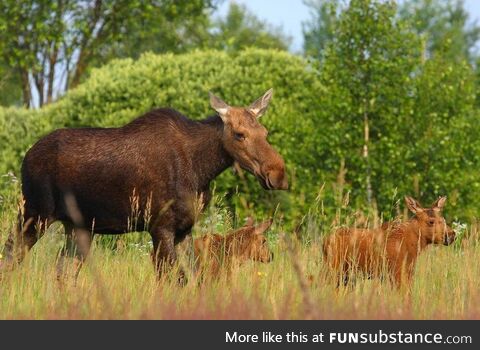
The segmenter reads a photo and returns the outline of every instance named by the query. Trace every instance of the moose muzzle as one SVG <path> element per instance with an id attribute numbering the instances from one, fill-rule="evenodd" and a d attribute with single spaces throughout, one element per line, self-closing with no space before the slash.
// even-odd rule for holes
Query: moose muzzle
<path id="1" fill-rule="evenodd" d="M 288 181 L 286 173 L 284 167 L 283 169 L 277 170 L 272 170 L 266 173 L 266 180 L 268 189 L 277 190 L 287 190 L 288 188 Z"/>

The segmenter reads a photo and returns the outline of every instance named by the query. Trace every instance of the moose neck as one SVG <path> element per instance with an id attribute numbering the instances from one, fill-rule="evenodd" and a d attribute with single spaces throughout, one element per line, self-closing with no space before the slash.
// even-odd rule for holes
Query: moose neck
<path id="1" fill-rule="evenodd" d="M 214 116 L 197 123 L 198 127 L 192 135 L 192 155 L 194 167 L 194 171 L 197 176 L 198 190 L 204 190 L 208 187 L 210 182 L 214 179 L 221 173 L 229 167 L 233 165 L 233 159 L 224 148 L 222 139 L 224 123 L 219 116 Z"/>
<path id="2" fill-rule="evenodd" d="M 413 218 L 406 222 L 406 230 L 411 237 L 416 241 L 417 247 L 419 252 L 425 249 L 427 245 L 431 243 L 425 236 L 426 235 L 422 234 L 421 228 L 417 219 Z"/>

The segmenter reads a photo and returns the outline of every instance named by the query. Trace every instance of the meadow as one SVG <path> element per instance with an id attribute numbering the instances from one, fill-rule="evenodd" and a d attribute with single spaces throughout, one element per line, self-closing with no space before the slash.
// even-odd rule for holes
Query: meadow
<path id="1" fill-rule="evenodd" d="M 279 214 L 267 235 L 270 247 L 275 257 L 271 263 L 250 262 L 234 268 L 230 276 L 223 270 L 219 279 L 202 283 L 197 281 L 190 253 L 191 241 L 187 240 L 179 246 L 179 263 L 173 271 L 157 280 L 150 258 L 151 245 L 148 234 L 134 233 L 121 236 L 97 236 L 92 251 L 76 282 L 72 277 L 59 284 L 56 279 L 56 257 L 64 241 L 62 225 L 54 223 L 22 264 L 14 272 L 3 274 L 0 286 L 0 318 L 5 319 L 474 319 L 480 317 L 480 260 L 479 227 L 475 224 L 457 228 L 458 239 L 453 246 L 431 246 L 419 259 L 410 293 L 405 289 L 398 290 L 385 281 L 358 278 L 354 288 L 336 288 L 328 277 L 328 268 L 322 260 L 322 241 L 326 234 L 342 224 L 353 224 L 357 217 L 339 215 L 328 225 L 320 221 L 322 204 L 319 199 L 312 211 L 304 217 L 304 223 L 295 233 L 286 231 Z M 195 227 L 194 237 L 210 232 L 227 232 L 230 228 L 243 225 L 241 220 L 234 221 L 221 206 L 222 202 L 216 198 Z M 4 242 L 15 221 L 14 202 L 9 210 L 3 211 L 0 218 L 0 239 Z M 182 287 L 176 283 L 176 270 L 181 266 L 187 275 L 188 283 Z M 369 225 L 379 225 L 378 219 L 373 218 Z"/>

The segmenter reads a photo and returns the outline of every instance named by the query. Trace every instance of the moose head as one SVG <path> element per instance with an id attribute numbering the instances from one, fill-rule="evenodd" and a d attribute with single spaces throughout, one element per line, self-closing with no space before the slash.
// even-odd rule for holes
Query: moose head
<path id="1" fill-rule="evenodd" d="M 428 243 L 449 245 L 455 240 L 455 233 L 453 229 L 447 225 L 445 218 L 443 216 L 442 211 L 446 201 L 446 197 L 441 197 L 433 203 L 430 208 L 423 208 L 420 203 L 411 197 L 406 196 L 405 199 L 408 209 L 415 214 L 415 217 L 418 224 L 418 232 L 424 237 Z"/>
<path id="2" fill-rule="evenodd" d="M 240 167 L 255 175 L 264 188 L 270 190 L 284 190 L 288 189 L 288 182 L 283 158 L 279 154 L 267 141 L 268 131 L 258 120 L 266 111 L 274 90 L 270 89 L 261 97 L 247 107 L 232 107 L 227 104 L 216 96 L 210 93 L 210 103 L 213 109 L 215 109 L 223 121 L 224 125 L 223 134 L 223 147 Z"/>
<path id="3" fill-rule="evenodd" d="M 271 219 L 256 225 L 248 221 L 246 225 L 232 233 L 229 237 L 231 248 L 231 254 L 243 261 L 250 260 L 267 263 L 273 260 L 273 254 L 270 249 L 264 233 L 271 227 L 273 220 Z"/>

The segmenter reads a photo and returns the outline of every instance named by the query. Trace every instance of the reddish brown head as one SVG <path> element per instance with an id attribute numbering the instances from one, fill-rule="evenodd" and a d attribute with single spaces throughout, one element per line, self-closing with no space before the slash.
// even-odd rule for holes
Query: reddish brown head
<path id="1" fill-rule="evenodd" d="M 428 243 L 449 245 L 455 240 L 455 233 L 453 229 L 447 225 L 442 213 L 442 211 L 446 201 L 446 197 L 441 197 L 436 201 L 432 205 L 430 208 L 423 208 L 420 203 L 411 197 L 405 197 L 406 204 L 410 211 L 414 212 L 418 225 L 418 229 L 421 235 L 426 239 Z"/>
<path id="2" fill-rule="evenodd" d="M 271 262 L 273 258 L 273 254 L 270 250 L 266 238 L 264 234 L 272 224 L 272 220 L 268 220 L 257 225 L 251 225 L 247 223 L 247 225 L 237 230 L 227 237 L 231 240 L 233 254 L 238 258 L 244 261 L 248 260 L 259 261 L 265 263 Z"/>
<path id="3" fill-rule="evenodd" d="M 218 113 L 224 122 L 223 143 L 225 149 L 238 164 L 244 169 L 255 175 L 263 187 L 270 190 L 278 189 L 283 190 L 288 189 L 288 182 L 283 159 L 267 141 L 268 132 L 265 127 L 260 124 L 258 120 L 265 112 L 274 90 L 270 89 L 260 98 L 253 103 L 248 107 L 231 107 L 219 98 L 210 93 L 210 101 L 211 105 Z"/>

